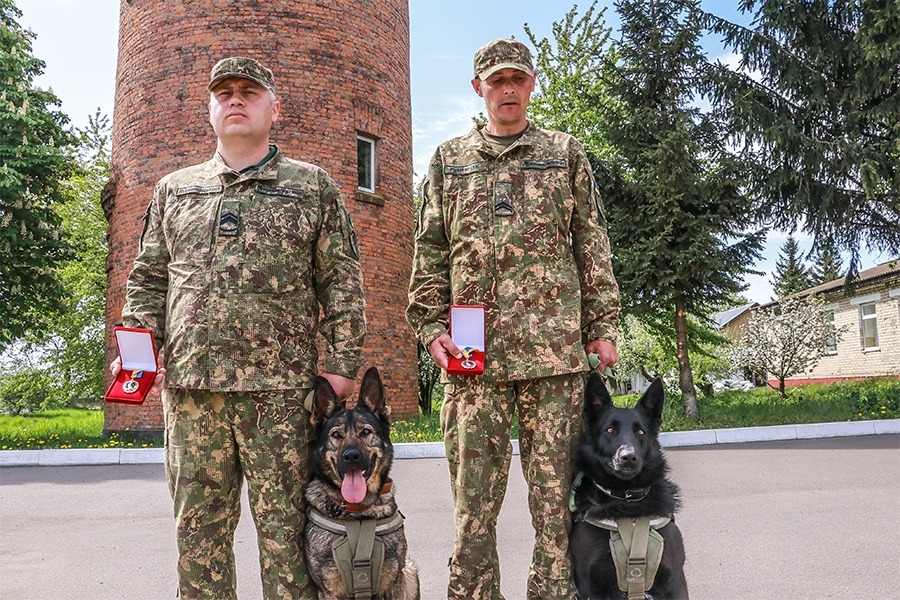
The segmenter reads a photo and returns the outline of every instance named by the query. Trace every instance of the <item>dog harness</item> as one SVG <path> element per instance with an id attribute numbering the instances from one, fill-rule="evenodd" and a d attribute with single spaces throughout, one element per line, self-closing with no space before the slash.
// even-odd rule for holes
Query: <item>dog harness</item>
<path id="1" fill-rule="evenodd" d="M 589 507 L 575 517 L 575 521 L 583 522 L 610 531 L 610 549 L 617 575 L 617 583 L 620 590 L 627 593 L 628 600 L 644 600 L 650 597 L 646 594 L 652 587 L 662 559 L 664 547 L 664 540 L 657 530 L 663 528 L 672 520 L 668 517 L 645 517 L 612 519 L 599 517 L 593 514 L 593 507 Z M 603 492 L 612 497 L 632 502 L 637 501 L 645 497 L 649 490 L 628 490 L 621 495 L 614 495 L 595 483 Z M 583 479 L 583 473 L 578 472 L 570 494 L 570 511 L 575 512 L 575 494 Z"/>
<path id="2" fill-rule="evenodd" d="M 380 579 L 384 556 L 384 544 L 380 538 L 403 527 L 404 516 L 398 511 L 386 519 L 356 519 L 338 520 L 330 518 L 311 506 L 308 515 L 312 523 L 336 535 L 332 543 L 332 554 L 345 585 L 355 600 L 371 600 Z"/>

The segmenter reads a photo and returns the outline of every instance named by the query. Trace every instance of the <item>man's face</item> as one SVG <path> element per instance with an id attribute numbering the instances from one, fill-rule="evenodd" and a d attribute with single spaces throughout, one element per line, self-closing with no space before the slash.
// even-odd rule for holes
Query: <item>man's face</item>
<path id="1" fill-rule="evenodd" d="M 472 80 L 472 85 L 478 95 L 484 98 L 489 122 L 503 130 L 510 135 L 522 130 L 526 124 L 526 110 L 530 101 L 530 97 L 535 88 L 535 78 L 527 73 L 513 68 L 504 68 L 494 73 L 484 80 L 477 77 Z"/>
<path id="2" fill-rule="evenodd" d="M 248 78 L 233 77 L 221 81 L 211 92 L 209 108 L 210 122 L 219 139 L 224 140 L 244 138 L 250 140 L 267 139 L 271 125 L 278 120 L 280 106 L 273 93 Z"/>

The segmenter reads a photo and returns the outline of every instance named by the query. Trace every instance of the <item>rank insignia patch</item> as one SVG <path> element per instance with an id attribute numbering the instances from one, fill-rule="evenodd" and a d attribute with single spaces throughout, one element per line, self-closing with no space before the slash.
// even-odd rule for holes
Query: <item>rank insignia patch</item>
<path id="1" fill-rule="evenodd" d="M 223 212 L 220 217 L 219 230 L 219 236 L 237 236 L 239 229 L 239 216 L 230 212 Z"/>
<path id="2" fill-rule="evenodd" d="M 508 182 L 496 182 L 494 185 L 494 214 L 497 216 L 512 216 L 514 212 L 512 184 Z"/>

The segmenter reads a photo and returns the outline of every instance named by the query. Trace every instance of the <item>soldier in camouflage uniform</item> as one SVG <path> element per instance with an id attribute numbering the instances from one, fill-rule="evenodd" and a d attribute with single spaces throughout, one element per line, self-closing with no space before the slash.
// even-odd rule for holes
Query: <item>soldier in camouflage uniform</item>
<path id="1" fill-rule="evenodd" d="M 528 123 L 525 113 L 536 80 L 529 49 L 515 40 L 498 39 L 475 53 L 473 88 L 485 101 L 489 122 L 439 146 L 431 162 L 418 224 L 407 319 L 437 364 L 445 370 L 450 356 L 462 356 L 448 333 L 450 304 L 482 304 L 486 306 L 486 365 L 481 377 L 445 375 L 445 398 L 440 415 L 455 502 L 456 542 L 451 562 L 448 598 L 501 600 L 496 538 L 496 522 L 506 488 L 511 455 L 510 428 L 516 410 L 520 421 L 520 454 L 536 536 L 527 589 L 527 598 L 571 600 L 575 595 L 568 553 L 569 514 L 567 504 L 572 475 L 571 458 L 581 429 L 580 412 L 584 373 L 589 369 L 586 353 L 598 353 L 601 371 L 619 360 L 615 348 L 619 303 L 603 214 L 588 160 L 580 143 L 567 134 L 542 130 Z"/>
<path id="2" fill-rule="evenodd" d="M 264 598 L 313 600 L 317 593 L 308 575 L 300 541 L 305 522 L 303 491 L 309 479 L 309 417 L 302 404 L 317 372 L 316 332 L 326 338 L 325 376 L 343 399 L 353 391 L 365 334 L 363 292 L 358 250 L 352 224 L 334 181 L 321 168 L 287 158 L 269 142 L 269 132 L 280 111 L 271 71 L 251 59 L 238 57 L 223 59 L 211 70 L 209 116 L 219 144 L 212 160 L 169 174 L 159 182 L 147 211 L 139 253 L 128 281 L 123 324 L 153 329 L 164 360 L 162 397 L 166 428 L 166 472 L 175 507 L 180 598 L 236 598 L 233 535 L 240 513 L 240 490 L 245 476 L 258 538 Z"/>

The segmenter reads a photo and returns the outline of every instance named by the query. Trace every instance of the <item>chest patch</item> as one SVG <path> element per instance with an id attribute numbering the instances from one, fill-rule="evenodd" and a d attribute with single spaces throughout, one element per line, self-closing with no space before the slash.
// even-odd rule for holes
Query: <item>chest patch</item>
<path id="1" fill-rule="evenodd" d="M 229 212 L 223 210 L 223 211 L 220 217 L 219 226 L 219 235 L 233 237 L 238 235 L 240 221 L 238 215 L 233 212 Z"/>
<path id="2" fill-rule="evenodd" d="M 512 216 L 514 213 L 513 194 L 512 183 L 508 182 L 496 182 L 494 185 L 494 214 L 497 216 Z"/>

